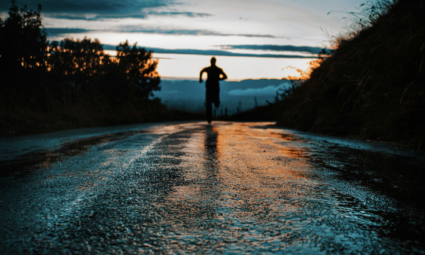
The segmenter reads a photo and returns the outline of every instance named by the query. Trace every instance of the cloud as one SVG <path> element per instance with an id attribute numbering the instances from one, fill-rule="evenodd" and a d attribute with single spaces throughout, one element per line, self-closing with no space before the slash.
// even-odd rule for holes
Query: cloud
<path id="1" fill-rule="evenodd" d="M 114 28 L 118 31 L 122 32 L 126 32 L 137 33 L 137 32 L 144 33 L 165 34 L 174 35 L 188 35 L 219 36 L 233 36 L 248 37 L 271 38 L 276 38 L 272 35 L 258 34 L 240 34 L 228 33 L 224 33 L 208 30 L 200 30 L 194 29 L 196 30 L 186 29 L 177 29 L 155 28 L 145 28 L 138 25 L 128 25 L 126 26 L 121 26 Z"/>
<path id="2" fill-rule="evenodd" d="M 73 33 L 87 33 L 91 31 L 91 30 L 76 28 L 45 28 L 46 32 L 49 37 L 54 37 L 66 34 Z"/>
<path id="3" fill-rule="evenodd" d="M 209 17 L 213 15 L 206 13 L 187 12 L 173 11 L 166 12 L 164 11 L 160 12 L 154 11 L 150 11 L 148 12 L 143 12 L 135 14 L 134 13 L 126 14 L 112 14 L 104 15 L 106 14 L 101 15 L 97 14 L 45 14 L 44 16 L 46 17 L 59 19 L 78 20 L 90 20 L 88 21 L 96 20 L 113 19 L 132 18 L 145 19 L 151 16 L 185 16 L 190 18 L 205 17 Z"/>
<path id="4" fill-rule="evenodd" d="M 152 9 L 156 8 L 167 7 L 174 3 L 175 0 L 62 0 L 58 1 L 52 0 L 21 0 L 17 3 L 19 8 L 25 5 L 30 9 L 36 9 L 40 3 L 42 7 L 42 12 L 45 17 L 60 19 L 77 20 L 98 20 L 107 19 L 130 18 L 139 18 L 144 19 L 150 16 L 184 16 L 193 18 L 202 17 L 208 17 L 213 15 L 206 13 L 202 13 L 182 11 L 147 11 L 147 9 Z M 0 4 L 0 11 L 7 11 L 11 5 L 9 1 L 2 1 Z"/>
<path id="5" fill-rule="evenodd" d="M 80 16 L 76 14 L 89 14 L 107 17 L 122 17 L 138 15 L 145 17 L 142 12 L 144 9 L 153 8 L 164 7 L 174 3 L 174 0 L 59 0 L 61 1 L 53 0 L 21 0 L 17 3 L 19 8 L 20 7 L 27 5 L 29 9 L 37 9 L 38 4 L 42 4 L 42 13 L 51 13 L 69 15 L 76 17 Z M 10 6 L 10 1 L 0 1 L 0 11 L 7 11 Z"/>
<path id="6" fill-rule="evenodd" d="M 287 88 L 292 85 L 288 82 L 284 82 L 277 86 L 271 85 L 262 88 L 258 88 L 238 89 L 229 91 L 228 94 L 232 96 L 266 96 L 275 95 L 277 90 Z"/>
<path id="7" fill-rule="evenodd" d="M 272 35 L 250 34 L 229 34 L 223 33 L 207 30 L 199 30 L 177 29 L 151 28 L 145 28 L 138 26 L 132 25 L 127 26 L 120 26 L 109 29 L 100 30 L 88 30 L 84 29 L 72 28 L 75 31 L 71 33 L 86 33 L 90 31 L 115 32 L 143 33 L 155 34 L 176 35 L 210 36 L 231 36 L 248 37 L 271 38 L 276 38 Z M 53 36 L 48 32 L 50 31 L 58 30 L 63 28 L 46 28 L 49 36 Z M 67 29 L 71 30 L 71 28 Z"/>
<path id="8" fill-rule="evenodd" d="M 170 49 L 143 47 L 154 52 L 154 53 L 171 54 L 184 54 L 193 55 L 216 56 L 224 56 L 247 57 L 251 57 L 274 58 L 282 58 L 305 59 L 303 58 L 309 59 L 316 58 L 316 56 L 293 55 L 277 54 L 260 54 L 242 53 L 238 53 L 221 50 L 208 50 L 186 49 Z M 91 30 L 76 28 L 46 28 L 46 30 L 48 37 L 53 37 L 62 36 L 67 34 L 80 33 L 88 33 L 100 30 Z M 110 45 L 104 44 L 103 47 L 106 50 L 116 50 L 117 45 Z M 143 31 L 149 31 L 148 29 Z M 154 30 L 151 31 L 154 32 Z"/>
<path id="9" fill-rule="evenodd" d="M 103 19 L 98 15 L 89 14 L 85 15 L 80 15 L 62 14 L 54 14 L 52 15 L 48 14 L 43 16 L 46 17 L 58 19 L 76 20 L 96 20 Z"/>
<path id="10" fill-rule="evenodd" d="M 151 50 L 155 53 L 172 54 L 184 54 L 195 55 L 218 56 L 227 56 L 248 57 L 252 57 L 275 58 L 292 58 L 296 59 L 303 58 L 316 58 L 311 56 L 292 55 L 274 54 L 257 54 L 235 53 L 226 51 L 214 50 L 207 50 L 185 49 L 173 49 L 151 48 L 146 48 Z M 105 50 L 115 50 L 117 46 L 109 45 L 103 45 Z"/>
<path id="11" fill-rule="evenodd" d="M 314 54 L 317 54 L 321 52 L 323 48 L 319 47 L 302 46 L 284 45 L 221 45 L 220 47 L 227 50 L 232 49 L 256 50 L 274 51 L 277 52 L 287 51 L 296 52 L 302 52 Z M 330 53 L 328 49 L 327 53 Z"/>
<path id="12" fill-rule="evenodd" d="M 112 19 L 133 18 L 137 18 L 144 19 L 148 16 L 145 14 L 115 14 L 117 15 L 110 14 L 106 15 L 90 14 L 48 14 L 42 16 L 52 18 L 58 19 L 77 20 L 85 20 L 92 21 L 99 20 Z"/>
<path id="13" fill-rule="evenodd" d="M 184 16 L 193 18 L 198 17 L 208 17 L 213 16 L 213 15 L 206 13 L 185 12 L 175 11 L 160 11 L 162 12 L 155 11 L 152 11 L 148 12 L 148 15 L 157 16 Z"/>

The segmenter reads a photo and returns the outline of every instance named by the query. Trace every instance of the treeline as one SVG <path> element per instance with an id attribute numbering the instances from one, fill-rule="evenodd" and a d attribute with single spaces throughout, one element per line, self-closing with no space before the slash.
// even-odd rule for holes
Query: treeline
<path id="1" fill-rule="evenodd" d="M 326 59 L 311 73 L 311 78 L 287 93 L 279 104 L 280 110 L 278 124 L 289 127 L 308 131 L 400 143 L 412 148 L 423 149 L 425 141 L 425 6 L 424 0 L 386 1 L 369 2 L 363 6 L 363 12 L 354 15 L 358 18 L 353 31 L 336 39 L 332 56 Z"/>
<path id="2" fill-rule="evenodd" d="M 48 42 L 40 14 L 41 6 L 35 11 L 26 8 L 18 9 L 16 2 L 12 1 L 8 17 L 4 20 L 0 18 L 0 125 L 2 134 L 14 132 L 21 129 L 42 128 L 43 125 L 57 125 L 58 121 L 64 125 L 71 127 L 128 123 L 153 120 L 166 111 L 164 106 L 157 100 L 150 100 L 153 91 L 160 90 L 160 77 L 156 69 L 158 62 L 152 58 L 152 52 L 134 45 L 130 46 L 127 41 L 116 46 L 117 56 L 106 55 L 100 41 L 86 38 L 82 40 L 67 39 Z"/>
<path id="3" fill-rule="evenodd" d="M 43 28 L 40 14 L 41 6 L 37 12 L 24 8 L 19 11 L 14 0 L 9 11 L 9 17 L 4 21 L 0 19 L 0 73 L 3 81 L 1 87 L 2 91 L 18 90 L 22 93 L 35 93 L 46 88 L 56 95 L 68 95 L 81 92 L 101 94 L 106 96 L 115 98 L 127 94 L 134 94 L 147 100 L 154 90 L 159 90 L 160 77 L 156 71 L 157 61 L 152 59 L 152 52 L 133 46 L 129 46 L 127 41 L 117 46 L 117 57 L 112 57 L 105 53 L 101 44 L 98 40 L 85 39 L 81 40 L 65 39 L 59 42 L 55 41 L 51 42 L 47 41 L 46 34 Z"/>

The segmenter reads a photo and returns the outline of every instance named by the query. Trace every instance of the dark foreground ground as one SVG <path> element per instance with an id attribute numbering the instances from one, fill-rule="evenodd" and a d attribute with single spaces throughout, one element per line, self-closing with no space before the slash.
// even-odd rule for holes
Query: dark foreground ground
<path id="1" fill-rule="evenodd" d="M 4 254 L 145 253 L 273 253 L 300 254 L 425 254 L 425 248 L 425 184 L 425 153 L 397 149 L 392 146 L 320 136 L 275 128 L 269 123 L 245 123 L 217 122 L 210 126 L 203 123 L 162 124 L 79 130 L 33 136 L 0 138 L 0 253 Z"/>

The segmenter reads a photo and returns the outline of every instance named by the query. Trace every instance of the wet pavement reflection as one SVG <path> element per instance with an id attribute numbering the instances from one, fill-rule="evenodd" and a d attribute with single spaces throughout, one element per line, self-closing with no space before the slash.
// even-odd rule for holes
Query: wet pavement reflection
<path id="1" fill-rule="evenodd" d="M 100 135 L 73 141 L 64 140 L 58 148 L 45 148 L 25 154 L 8 155 L 7 159 L 0 161 L 0 226 L 1 254 L 98 253 L 102 254 L 131 253 L 275 253 L 296 254 L 425 254 L 425 213 L 424 206 L 425 186 L 421 183 L 425 176 L 425 154 L 398 149 L 393 146 L 320 136 L 277 128 L 268 123 L 245 123 L 217 122 L 212 125 L 193 123 L 152 126 L 148 128 Z"/>

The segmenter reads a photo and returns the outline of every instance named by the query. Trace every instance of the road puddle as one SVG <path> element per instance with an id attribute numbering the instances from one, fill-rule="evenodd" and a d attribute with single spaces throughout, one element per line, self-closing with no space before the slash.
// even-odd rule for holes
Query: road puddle
<path id="1" fill-rule="evenodd" d="M 388 222 L 398 220 L 388 217 L 387 213 L 366 206 L 352 194 L 335 189 L 334 184 L 338 179 L 319 178 L 317 172 L 321 171 L 315 159 L 311 156 L 316 148 L 310 146 L 310 141 L 291 133 L 284 135 L 265 129 L 257 128 L 261 123 L 239 124 L 229 125 L 207 125 L 196 128 L 188 142 L 180 166 L 187 184 L 174 188 L 159 206 L 165 209 L 165 214 L 159 225 L 165 227 L 164 235 L 169 231 L 178 235 L 168 237 L 174 241 L 163 245 L 165 250 L 201 252 L 244 252 L 252 250 L 259 252 L 272 252 L 283 251 L 291 253 L 303 252 L 318 253 L 377 253 L 390 254 L 404 249 L 405 242 L 395 243 L 392 238 L 400 235 L 393 232 L 398 230 L 389 226 Z M 417 237 L 409 241 L 410 247 L 420 245 L 416 242 L 422 233 L 417 233 Z M 203 245 L 194 245 L 201 239 Z M 391 199 L 380 197 L 383 201 Z"/>
<path id="2" fill-rule="evenodd" d="M 1 180 L 9 187 L 2 190 L 3 215 L 13 219 L 2 224 L 9 230 L 1 235 L 12 252 L 22 248 L 23 253 L 66 253 L 65 249 L 78 253 L 217 253 L 354 254 L 388 254 L 423 253 L 425 249 L 422 239 L 425 235 L 423 201 L 423 158 L 407 153 L 397 153 L 373 144 L 313 135 L 274 127 L 267 123 L 244 123 L 216 122 L 211 125 L 196 123 L 157 126 L 141 131 L 126 132 L 63 144 L 60 149 L 35 153 L 30 161 L 2 162 L 16 172 L 31 168 L 25 176 L 30 177 L 24 185 L 23 178 L 16 174 L 13 183 L 5 182 L 13 177 L 7 176 Z M 13 223 L 15 215 L 23 216 L 20 225 Z M 11 174 L 7 169 L 1 172 Z"/>

